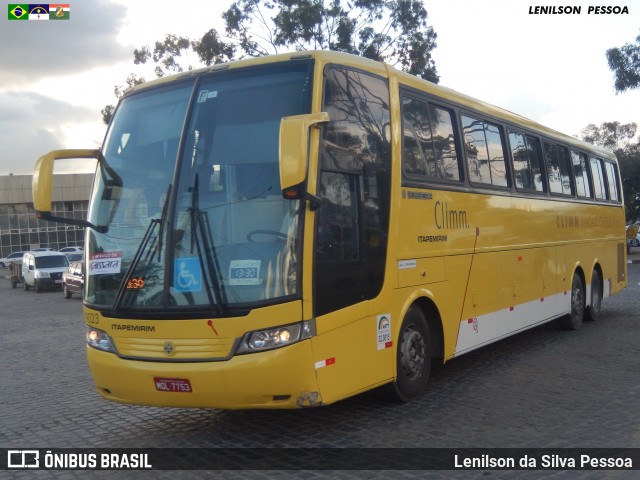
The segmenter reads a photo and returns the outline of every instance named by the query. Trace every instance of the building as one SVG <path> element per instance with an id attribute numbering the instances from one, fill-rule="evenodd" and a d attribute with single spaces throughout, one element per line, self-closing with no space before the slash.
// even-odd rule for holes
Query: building
<path id="1" fill-rule="evenodd" d="M 33 207 L 31 175 L 9 175 L 0 177 L 0 257 L 5 257 L 13 251 L 26 250 L 41 247 L 49 247 L 55 250 L 68 246 L 82 245 L 84 238 L 84 230 L 80 227 L 45 221 L 37 218 Z M 52 203 L 52 215 L 86 220 L 93 174 L 65 174 L 54 176 L 54 185 Z"/>

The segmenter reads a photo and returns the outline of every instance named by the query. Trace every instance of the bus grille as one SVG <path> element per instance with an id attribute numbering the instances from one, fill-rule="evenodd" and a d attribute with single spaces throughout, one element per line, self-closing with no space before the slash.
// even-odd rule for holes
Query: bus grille
<path id="1" fill-rule="evenodd" d="M 230 357 L 233 344 L 233 339 L 159 339 L 137 338 L 116 338 L 115 340 L 118 353 L 122 357 L 152 360 L 171 361 L 203 361 L 222 360 Z"/>

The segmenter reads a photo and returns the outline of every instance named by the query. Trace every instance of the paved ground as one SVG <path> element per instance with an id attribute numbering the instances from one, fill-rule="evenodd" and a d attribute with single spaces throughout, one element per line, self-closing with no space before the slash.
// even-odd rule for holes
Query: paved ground
<path id="1" fill-rule="evenodd" d="M 563 332 L 554 324 L 545 325 L 456 359 L 434 373 L 427 395 L 405 405 L 388 404 L 368 394 L 326 408 L 298 411 L 237 411 L 166 409 L 119 405 L 102 400 L 95 391 L 86 363 L 80 298 L 64 299 L 61 292 L 36 293 L 12 288 L 7 280 L 0 280 L 0 448 L 86 448 L 241 447 L 400 447 L 520 447 L 577 448 L 630 447 L 640 448 L 640 321 L 640 264 L 629 264 L 629 286 L 622 294 L 606 300 L 600 321 L 586 324 L 577 332 Z M 463 472 L 278 472 L 278 478 L 594 478 L 637 478 L 637 471 L 515 472 L 485 471 Z M 131 474 L 109 471 L 90 473 L 93 478 L 273 478 L 275 472 L 164 472 L 160 471 Z M 69 471 L 12 472 L 12 478 L 86 478 L 88 473 Z M 636 253 L 629 258 L 640 259 Z"/>

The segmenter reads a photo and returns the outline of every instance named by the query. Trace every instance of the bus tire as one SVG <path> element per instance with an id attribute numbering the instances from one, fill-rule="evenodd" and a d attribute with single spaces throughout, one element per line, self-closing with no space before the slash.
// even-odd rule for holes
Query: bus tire
<path id="1" fill-rule="evenodd" d="M 595 269 L 592 274 L 591 287 L 591 305 L 586 309 L 585 316 L 585 321 L 594 321 L 598 320 L 600 316 L 602 300 L 603 296 L 602 289 L 602 281 L 599 272 Z"/>
<path id="2" fill-rule="evenodd" d="M 580 277 L 577 273 L 574 273 L 571 290 L 571 312 L 560 319 L 560 325 L 563 330 L 578 330 L 582 325 L 585 313 L 585 293 L 584 286 Z"/>
<path id="3" fill-rule="evenodd" d="M 428 325 L 423 313 L 418 307 L 414 306 L 408 310 L 402 323 L 397 343 L 396 360 L 396 381 L 386 385 L 381 389 L 384 398 L 395 402 L 404 403 L 421 394 L 425 390 L 428 380 L 431 364 L 431 339 Z"/>

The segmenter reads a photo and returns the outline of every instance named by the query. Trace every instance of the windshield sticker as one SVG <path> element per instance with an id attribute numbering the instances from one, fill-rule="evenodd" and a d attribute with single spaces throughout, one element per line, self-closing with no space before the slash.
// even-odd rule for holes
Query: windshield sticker
<path id="1" fill-rule="evenodd" d="M 198 292 L 202 290 L 202 272 L 199 258 L 195 257 L 190 257 L 188 258 L 181 258 L 175 259 L 174 268 L 174 280 L 173 285 L 175 289 L 180 292 Z"/>
<path id="2" fill-rule="evenodd" d="M 116 252 L 108 252 L 91 254 L 89 258 L 89 275 L 110 274 L 118 274 L 121 272 L 122 260 L 122 254 L 121 250 Z"/>
<path id="3" fill-rule="evenodd" d="M 209 93 L 208 90 L 202 90 L 199 95 L 198 99 L 198 103 L 202 103 L 206 102 L 208 94 Z"/>
<path id="4" fill-rule="evenodd" d="M 202 90 L 199 94 L 198 101 L 198 103 L 203 103 L 207 101 L 209 99 L 216 98 L 218 93 L 217 90 L 215 91 Z"/>
<path id="5" fill-rule="evenodd" d="M 391 314 L 385 314 L 383 315 L 378 315 L 377 320 L 377 349 L 381 350 L 392 347 L 391 334 L 391 326 L 390 322 Z"/>
<path id="6" fill-rule="evenodd" d="M 260 285 L 260 272 L 261 260 L 234 260 L 230 262 L 229 275 L 229 285 Z"/>

